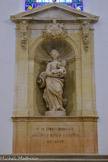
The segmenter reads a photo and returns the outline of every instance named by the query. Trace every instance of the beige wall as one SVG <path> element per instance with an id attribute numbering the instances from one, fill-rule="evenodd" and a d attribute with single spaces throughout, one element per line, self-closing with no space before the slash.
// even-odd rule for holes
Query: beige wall
<path id="1" fill-rule="evenodd" d="M 14 95 L 14 77 L 15 55 L 15 24 L 11 22 L 9 16 L 20 12 L 24 10 L 24 0 L 6 0 L 1 2 L 0 17 L 0 37 L 1 35 L 0 42 L 0 75 L 1 73 L 0 82 L 0 154 L 2 154 L 11 153 L 12 149 L 12 129 L 13 125 L 11 119 L 13 109 Z M 98 114 L 100 118 L 98 123 L 98 127 L 99 149 L 99 153 L 102 154 L 108 154 L 108 144 L 107 140 L 108 132 L 107 121 L 108 123 L 108 116 L 107 118 L 108 111 L 107 106 L 108 108 L 108 90 L 107 92 L 108 86 L 108 74 L 107 76 L 108 62 L 107 64 L 108 57 L 107 53 L 108 49 L 108 42 L 107 37 L 108 33 L 107 28 L 108 30 L 108 20 L 107 18 L 108 12 L 107 8 L 108 4 L 108 0 L 84 0 L 84 3 L 85 11 L 88 12 L 92 13 L 98 16 L 100 16 L 100 21 L 96 24 L 95 25 L 95 65 L 96 87 L 96 101 Z"/>

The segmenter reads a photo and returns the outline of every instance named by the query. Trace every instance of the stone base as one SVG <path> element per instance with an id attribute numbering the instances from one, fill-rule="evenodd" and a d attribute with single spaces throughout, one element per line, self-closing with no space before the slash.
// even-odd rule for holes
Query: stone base
<path id="1" fill-rule="evenodd" d="M 13 153 L 15 154 L 44 153 L 61 154 L 59 153 L 65 154 L 70 153 L 91 154 L 97 154 L 98 150 L 97 137 L 97 117 L 69 117 L 65 116 L 67 117 L 13 117 L 14 126 L 13 139 Z"/>
<path id="2" fill-rule="evenodd" d="M 0 160 L 1 162 L 3 161 L 7 162 L 5 161 L 12 162 L 28 162 L 26 161 L 31 162 L 33 161 L 38 162 L 108 162 L 108 155 L 89 155 L 91 154 L 86 155 L 76 154 L 78 155 L 74 154 L 31 154 L 25 155 L 21 154 L 19 155 L 0 155 Z"/>
<path id="3" fill-rule="evenodd" d="M 66 116 L 66 112 L 64 111 L 46 111 L 45 114 L 45 116 L 50 117 L 61 117 Z"/>

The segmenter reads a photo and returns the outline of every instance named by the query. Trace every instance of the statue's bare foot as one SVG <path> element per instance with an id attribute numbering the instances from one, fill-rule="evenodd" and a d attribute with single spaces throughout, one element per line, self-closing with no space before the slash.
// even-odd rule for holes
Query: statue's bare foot
<path id="1" fill-rule="evenodd" d="M 65 109 L 61 107 L 61 109 L 59 110 L 65 111 Z"/>

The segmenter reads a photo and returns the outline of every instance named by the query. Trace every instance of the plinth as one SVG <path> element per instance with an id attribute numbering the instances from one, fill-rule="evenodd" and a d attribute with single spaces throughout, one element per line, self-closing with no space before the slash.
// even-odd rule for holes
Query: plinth
<path id="1" fill-rule="evenodd" d="M 46 111 L 45 114 L 45 116 L 50 117 L 61 117 L 66 116 L 66 112 L 64 111 Z"/>
<path id="2" fill-rule="evenodd" d="M 13 117 L 14 126 L 13 141 L 13 153 L 17 154 L 36 153 L 57 153 L 55 154 L 64 153 L 80 153 L 95 154 L 98 152 L 97 139 L 97 117 Z"/>

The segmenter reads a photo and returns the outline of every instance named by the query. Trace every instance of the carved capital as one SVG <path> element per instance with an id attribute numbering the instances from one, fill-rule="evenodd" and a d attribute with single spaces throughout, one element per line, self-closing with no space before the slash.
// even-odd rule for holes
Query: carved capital
<path id="1" fill-rule="evenodd" d="M 21 46 L 24 48 L 26 48 L 27 42 L 27 34 L 28 22 L 24 20 L 24 22 L 23 20 L 20 24 L 20 36 Z"/>
<path id="2" fill-rule="evenodd" d="M 51 23 L 47 25 L 45 25 L 45 27 L 43 31 L 43 37 L 45 38 L 54 39 L 62 37 L 65 38 L 67 37 L 67 32 L 66 31 L 63 23 L 57 23 L 57 22 L 54 18 L 53 23 Z"/>

